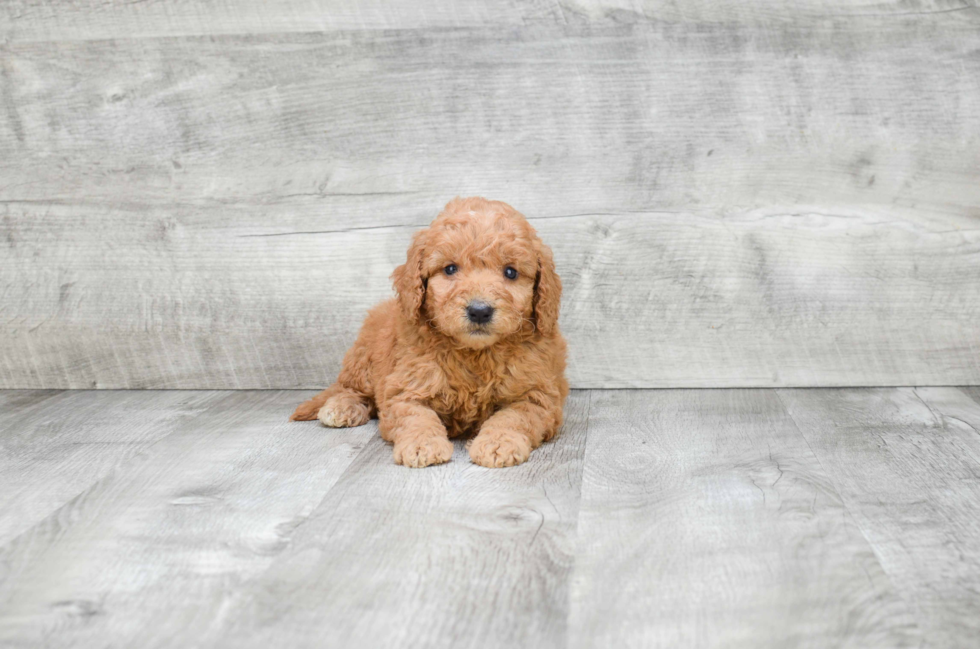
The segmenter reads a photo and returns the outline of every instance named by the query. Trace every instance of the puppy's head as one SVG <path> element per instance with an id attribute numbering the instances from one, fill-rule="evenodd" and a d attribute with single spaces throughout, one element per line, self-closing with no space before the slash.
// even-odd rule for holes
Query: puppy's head
<path id="1" fill-rule="evenodd" d="M 464 347 L 479 349 L 516 334 L 538 332 L 549 336 L 556 327 L 560 303 L 561 283 L 555 271 L 552 253 L 522 215 L 505 203 L 477 198 L 456 199 L 450 202 L 430 227 L 415 234 L 406 263 L 396 269 L 392 277 L 405 317 L 419 326 L 432 328 Z"/>

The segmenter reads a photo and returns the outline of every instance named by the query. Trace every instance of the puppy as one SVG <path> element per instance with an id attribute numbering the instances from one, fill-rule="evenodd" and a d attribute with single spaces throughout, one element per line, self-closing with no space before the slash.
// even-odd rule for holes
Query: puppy
<path id="1" fill-rule="evenodd" d="M 568 385 L 565 378 L 566 344 L 557 326 L 562 285 L 555 271 L 552 253 L 523 216 L 506 203 L 479 198 L 453 199 L 431 225 L 415 235 L 406 260 L 391 276 L 398 296 L 371 309 L 352 348 L 346 353 L 337 382 L 296 409 L 291 420 L 318 420 L 330 427 L 361 426 L 377 414 L 381 436 L 392 444 L 395 462 L 413 468 L 448 462 L 453 452 L 452 437 L 477 432 L 468 447 L 471 460 L 486 467 L 506 467 L 526 462 L 532 450 L 553 437 L 560 427 Z"/>

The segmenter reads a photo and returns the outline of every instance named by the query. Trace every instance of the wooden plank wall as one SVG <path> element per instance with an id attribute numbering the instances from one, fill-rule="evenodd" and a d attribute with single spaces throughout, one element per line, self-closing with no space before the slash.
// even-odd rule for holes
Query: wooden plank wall
<path id="1" fill-rule="evenodd" d="M 980 384 L 980 10 L 974 0 L 689 0 L 611 0 L 427 3 L 398 0 L 105 3 L 97 0 L 22 0 L 0 4 L 0 388 L 311 388 L 331 381 L 367 307 L 390 294 L 388 274 L 402 260 L 409 237 L 455 195 L 479 194 L 506 200 L 528 215 L 554 249 L 566 288 L 561 324 L 570 342 L 570 379 L 576 388 Z"/>

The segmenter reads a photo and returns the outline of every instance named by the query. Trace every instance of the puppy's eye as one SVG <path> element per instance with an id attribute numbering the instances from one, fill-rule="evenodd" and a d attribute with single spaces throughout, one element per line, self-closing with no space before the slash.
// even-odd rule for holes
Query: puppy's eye
<path id="1" fill-rule="evenodd" d="M 518 271 L 512 267 L 508 266 L 509 267 L 505 267 L 504 272 L 505 277 L 511 280 L 515 280 L 518 276 Z"/>
<path id="2" fill-rule="evenodd" d="M 458 270 L 458 267 L 454 264 L 448 264 L 444 269 L 445 274 L 447 275 L 451 275 L 455 274 Z"/>

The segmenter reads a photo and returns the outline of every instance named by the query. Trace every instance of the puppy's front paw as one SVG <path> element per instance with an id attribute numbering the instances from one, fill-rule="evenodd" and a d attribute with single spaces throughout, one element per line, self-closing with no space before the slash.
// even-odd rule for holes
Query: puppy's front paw
<path id="1" fill-rule="evenodd" d="M 489 430 L 483 429 L 471 443 L 469 449 L 470 457 L 474 463 L 491 468 L 499 468 L 518 465 L 526 461 L 532 450 L 532 445 L 527 435 L 513 430 Z"/>
<path id="2" fill-rule="evenodd" d="M 453 453 L 453 444 L 447 437 L 432 435 L 395 441 L 393 453 L 395 462 L 408 467 L 417 468 L 448 462 L 451 458 Z"/>

